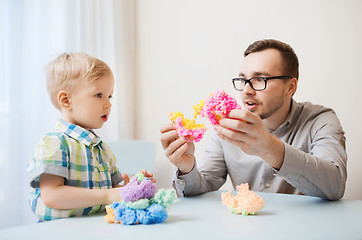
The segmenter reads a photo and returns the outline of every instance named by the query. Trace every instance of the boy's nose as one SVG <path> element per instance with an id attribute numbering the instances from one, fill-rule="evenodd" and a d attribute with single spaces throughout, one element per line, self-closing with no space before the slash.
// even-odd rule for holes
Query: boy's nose
<path id="1" fill-rule="evenodd" d="M 109 100 L 108 100 L 105 107 L 108 108 L 110 108 L 112 105 L 111 101 Z"/>

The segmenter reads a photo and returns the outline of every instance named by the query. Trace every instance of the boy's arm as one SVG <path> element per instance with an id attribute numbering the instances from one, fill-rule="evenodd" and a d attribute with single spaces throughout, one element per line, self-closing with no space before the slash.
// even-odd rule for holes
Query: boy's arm
<path id="1" fill-rule="evenodd" d="M 71 209 L 84 208 L 104 204 L 110 204 L 116 201 L 121 201 L 119 189 L 115 188 L 109 189 L 90 189 L 78 187 L 68 186 L 64 185 L 64 178 L 59 176 L 47 174 L 42 174 L 40 177 L 40 185 L 41 197 L 44 203 L 49 207 L 56 209 Z"/>

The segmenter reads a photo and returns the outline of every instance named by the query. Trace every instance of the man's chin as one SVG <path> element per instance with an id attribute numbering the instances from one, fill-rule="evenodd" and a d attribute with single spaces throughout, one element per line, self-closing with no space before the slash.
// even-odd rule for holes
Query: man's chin
<path id="1" fill-rule="evenodd" d="M 271 114 L 269 113 L 260 113 L 262 114 L 258 114 L 261 119 L 263 120 L 271 116 Z"/>

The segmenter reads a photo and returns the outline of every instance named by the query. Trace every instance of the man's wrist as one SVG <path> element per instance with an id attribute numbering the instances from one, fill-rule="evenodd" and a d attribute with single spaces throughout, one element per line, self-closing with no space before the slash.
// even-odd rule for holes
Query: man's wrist
<path id="1" fill-rule="evenodd" d="M 272 139 L 271 144 L 267 153 L 262 158 L 266 161 L 274 168 L 277 170 L 279 170 L 282 166 L 284 159 L 284 154 L 285 150 L 284 147 L 284 143 L 279 139 L 272 135 Z"/>
<path id="2" fill-rule="evenodd" d="M 194 169 L 195 165 L 195 160 L 194 163 L 191 169 L 187 170 L 183 170 L 179 168 L 178 167 L 179 173 L 179 175 L 185 175 L 189 173 Z"/>

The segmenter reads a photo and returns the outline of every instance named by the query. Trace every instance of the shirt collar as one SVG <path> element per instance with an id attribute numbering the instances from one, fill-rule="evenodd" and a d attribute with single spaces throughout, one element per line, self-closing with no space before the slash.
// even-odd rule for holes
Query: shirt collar
<path id="1" fill-rule="evenodd" d="M 291 106 L 289 114 L 288 113 L 287 117 L 283 123 L 279 126 L 277 130 L 274 131 L 274 133 L 281 131 L 281 129 L 283 129 L 287 127 L 291 124 L 295 114 L 298 107 L 298 103 L 293 99 L 291 99 Z"/>
<path id="2" fill-rule="evenodd" d="M 287 125 L 291 124 L 293 117 L 294 119 L 295 111 L 296 113 L 298 103 L 293 99 L 291 101 L 291 108 L 289 113 L 286 119 L 282 125 L 280 126 L 285 126 L 283 125 L 289 126 Z"/>
<path id="3" fill-rule="evenodd" d="M 73 124 L 70 123 L 62 119 L 60 119 L 57 123 L 55 128 L 60 131 L 63 132 L 70 137 L 79 141 L 88 146 L 92 145 L 96 145 L 100 143 L 101 141 L 100 137 L 95 134 L 92 130 L 87 130 L 77 125 Z"/>

